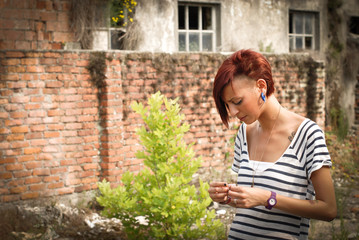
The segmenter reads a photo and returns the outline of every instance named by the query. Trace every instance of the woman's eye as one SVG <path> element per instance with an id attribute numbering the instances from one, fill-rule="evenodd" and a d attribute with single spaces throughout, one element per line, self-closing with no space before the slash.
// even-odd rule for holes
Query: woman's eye
<path id="1" fill-rule="evenodd" d="M 242 101 L 241 99 L 240 101 L 236 102 L 233 103 L 236 105 L 240 105 Z"/>

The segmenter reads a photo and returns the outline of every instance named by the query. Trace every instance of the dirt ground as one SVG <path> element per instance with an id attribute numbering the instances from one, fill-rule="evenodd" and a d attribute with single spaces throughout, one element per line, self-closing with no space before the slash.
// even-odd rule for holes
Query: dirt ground
<path id="1" fill-rule="evenodd" d="M 37 206 L 15 205 L 6 205 L 0 206 L 0 239 L 5 240 L 33 240 L 37 239 L 44 240 L 80 240 L 84 239 L 89 240 L 122 240 L 126 239 L 123 233 L 120 221 L 117 219 L 108 219 L 100 215 L 101 207 L 94 201 L 90 201 L 85 208 L 71 207 L 60 203 L 56 203 L 47 206 L 41 205 Z M 338 239 L 359 239 L 359 176 L 349 183 L 338 179 L 334 181 L 340 191 L 336 194 L 342 198 L 338 211 L 338 217 L 331 222 L 316 221 L 312 220 L 311 225 L 310 239 L 315 240 Z M 216 210 L 218 218 L 226 225 L 228 230 L 236 210 L 230 207 L 216 204 L 213 204 L 209 207 Z M 232 181 L 229 176 L 228 182 Z"/>

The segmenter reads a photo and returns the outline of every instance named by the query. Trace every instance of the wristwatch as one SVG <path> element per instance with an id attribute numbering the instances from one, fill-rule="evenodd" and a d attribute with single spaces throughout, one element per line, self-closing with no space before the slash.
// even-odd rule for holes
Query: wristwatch
<path id="1" fill-rule="evenodd" d="M 271 210 L 276 204 L 277 203 L 276 194 L 275 192 L 271 191 L 271 195 L 267 201 L 267 206 L 264 206 L 268 209 Z"/>

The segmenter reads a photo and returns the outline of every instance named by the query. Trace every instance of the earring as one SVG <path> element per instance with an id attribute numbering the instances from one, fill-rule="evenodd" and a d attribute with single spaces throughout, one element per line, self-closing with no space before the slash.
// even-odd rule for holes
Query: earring
<path id="1" fill-rule="evenodd" d="M 266 98 L 263 92 L 262 91 L 261 96 L 262 99 L 265 103 L 266 99 Z"/>

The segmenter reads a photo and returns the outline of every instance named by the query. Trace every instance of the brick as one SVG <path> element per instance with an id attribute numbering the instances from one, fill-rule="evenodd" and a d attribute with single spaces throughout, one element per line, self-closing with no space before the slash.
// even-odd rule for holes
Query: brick
<path id="1" fill-rule="evenodd" d="M 42 191 L 46 189 L 46 184 L 36 184 L 29 186 L 29 190 L 32 191 L 36 191 L 34 192 L 38 191 Z"/>
<path id="2" fill-rule="evenodd" d="M 36 139 L 41 139 L 42 137 L 42 133 L 40 132 L 36 132 L 34 133 L 30 133 L 26 134 L 26 138 L 27 140 Z"/>
<path id="3" fill-rule="evenodd" d="M 19 118 L 26 118 L 28 116 L 26 111 L 21 111 L 23 112 L 11 112 L 10 114 L 10 118 L 16 118 L 14 119 Z"/>
<path id="4" fill-rule="evenodd" d="M 24 134 L 11 134 L 7 136 L 6 139 L 6 140 L 10 142 L 13 141 L 20 141 L 24 140 Z"/>
<path id="5" fill-rule="evenodd" d="M 50 81 L 52 82 L 47 82 L 46 85 L 47 88 L 59 88 L 63 86 L 63 83 L 59 81 Z"/>
<path id="6" fill-rule="evenodd" d="M 84 172 L 79 172 L 79 177 L 82 178 L 93 176 L 95 176 L 95 172 L 93 171 L 82 171 Z"/>
<path id="7" fill-rule="evenodd" d="M 85 164 L 83 167 L 84 170 L 97 169 L 98 168 L 98 164 Z"/>
<path id="8" fill-rule="evenodd" d="M 34 199 L 39 197 L 39 192 L 31 192 L 29 193 L 25 193 L 21 195 L 21 199 L 24 200 L 30 199 Z"/>
<path id="9" fill-rule="evenodd" d="M 18 81 L 19 79 L 19 74 L 9 74 L 11 73 L 7 74 L 2 76 L 2 80 L 11 81 Z"/>
<path id="10" fill-rule="evenodd" d="M 14 202 L 19 200 L 20 199 L 19 195 L 6 195 L 1 197 L 3 203 L 4 202 Z"/>
<path id="11" fill-rule="evenodd" d="M 10 100 L 11 103 L 28 103 L 30 100 L 31 99 L 27 96 L 12 96 Z"/>
<path id="12" fill-rule="evenodd" d="M 59 72 L 59 73 L 63 71 L 62 67 L 60 66 L 50 66 L 46 68 L 46 71 L 50 73 L 55 72 Z"/>
<path id="13" fill-rule="evenodd" d="M 31 169 L 40 168 L 42 167 L 42 163 L 38 161 L 34 162 L 26 162 L 25 165 L 26 169 L 30 170 Z"/>
<path id="14" fill-rule="evenodd" d="M 15 186 L 23 186 L 24 184 L 24 179 L 14 179 L 8 182 L 8 186 L 12 187 Z"/>
<path id="15" fill-rule="evenodd" d="M 80 181 L 85 184 L 91 183 L 95 183 L 98 182 L 98 179 L 96 178 L 85 178 Z"/>
<path id="16" fill-rule="evenodd" d="M 64 129 L 64 125 L 60 124 L 48 124 L 47 126 L 48 130 L 63 130 Z"/>
<path id="17" fill-rule="evenodd" d="M 72 185 L 77 185 L 81 183 L 81 179 L 73 178 L 75 179 L 67 179 L 66 181 L 66 185 L 69 185 L 67 186 Z"/>
<path id="18" fill-rule="evenodd" d="M 17 162 L 16 161 L 16 158 L 14 157 L 2 157 L 4 158 L 0 158 L 0 164 L 13 163 Z"/>
<path id="19" fill-rule="evenodd" d="M 43 102 L 44 100 L 44 96 L 34 96 L 36 97 L 31 97 L 30 101 L 33 102 Z"/>
<path id="20" fill-rule="evenodd" d="M 27 71 L 27 72 L 32 73 L 40 73 L 44 72 L 44 67 L 40 66 L 28 66 L 26 67 Z"/>
<path id="21" fill-rule="evenodd" d="M 0 179 L 8 179 L 12 178 L 12 173 L 8 172 L 0 172 Z"/>
<path id="22" fill-rule="evenodd" d="M 60 180 L 60 177 L 58 176 L 50 176 L 48 177 L 44 177 L 44 182 L 55 182 Z"/>
<path id="23" fill-rule="evenodd" d="M 39 59 L 37 58 L 25 58 L 21 59 L 21 64 L 24 65 L 38 65 L 39 63 Z"/>
<path id="24" fill-rule="evenodd" d="M 44 135 L 45 138 L 56 138 L 60 136 L 60 133 L 58 132 L 45 132 Z"/>
<path id="25" fill-rule="evenodd" d="M 74 188 L 60 188 L 62 189 L 58 189 L 57 192 L 59 195 L 70 194 L 74 192 Z"/>
<path id="26" fill-rule="evenodd" d="M 31 176 L 31 172 L 29 171 L 18 171 L 13 173 L 15 178 L 22 178 Z"/>
<path id="27" fill-rule="evenodd" d="M 27 192 L 27 187 L 25 186 L 20 186 L 18 187 L 10 188 L 9 191 L 10 189 L 10 193 L 16 194 L 25 192 L 26 190 Z"/>
<path id="28" fill-rule="evenodd" d="M 66 124 L 65 125 L 65 129 L 80 129 L 82 128 L 82 124 L 80 123 L 68 123 Z"/>
<path id="29" fill-rule="evenodd" d="M 31 145 L 35 147 L 36 146 L 44 146 L 48 144 L 48 141 L 44 139 L 34 139 L 30 141 Z"/>
<path id="30" fill-rule="evenodd" d="M 31 125 L 41 124 L 43 123 L 43 119 L 41 118 L 27 118 L 25 122 L 26 124 Z"/>
<path id="31" fill-rule="evenodd" d="M 20 64 L 20 60 L 18 59 L 14 59 L 10 58 L 12 59 L 6 59 L 1 61 L 1 64 L 5 66 L 16 66 Z"/>
<path id="32" fill-rule="evenodd" d="M 68 168 L 68 172 L 73 172 L 82 171 L 82 167 L 80 166 L 69 166 Z"/>
<path id="33" fill-rule="evenodd" d="M 53 160 L 53 158 L 54 158 L 52 154 L 46 153 L 42 153 L 37 156 L 37 160 Z"/>
<path id="34" fill-rule="evenodd" d="M 11 130 L 12 133 L 27 133 L 29 130 L 28 126 L 19 126 L 17 127 L 12 127 Z"/>
<path id="35" fill-rule="evenodd" d="M 75 192 L 78 193 L 79 193 L 90 190 L 92 189 L 90 185 L 86 185 L 84 186 L 79 186 L 75 187 Z"/>
<path id="36" fill-rule="evenodd" d="M 42 125 L 31 125 L 30 128 L 31 132 L 42 132 L 46 129 L 46 125 L 40 124 Z"/>
<path id="37" fill-rule="evenodd" d="M 9 194 L 9 190 L 6 188 L 0 188 L 0 196 L 3 195 Z"/>
<path id="38" fill-rule="evenodd" d="M 57 147 L 53 146 L 46 146 L 43 148 L 43 152 L 46 153 L 55 153 L 59 151 Z"/>
<path id="39" fill-rule="evenodd" d="M 61 117 L 61 122 L 67 123 L 70 122 L 77 122 L 77 118 L 73 116 L 64 116 L 66 117 Z"/>
<path id="40" fill-rule="evenodd" d="M 40 177 L 33 177 L 29 178 L 26 178 L 25 180 L 25 184 L 27 185 L 36 183 L 40 183 L 42 180 L 42 178 Z"/>
<path id="41" fill-rule="evenodd" d="M 24 156 L 20 156 L 16 159 L 18 159 L 18 162 L 23 162 L 34 161 L 35 159 L 34 155 L 26 155 Z"/>
<path id="42" fill-rule="evenodd" d="M 9 58 L 22 58 L 26 55 L 22 52 L 20 51 L 9 51 L 8 53 L 7 51 L 5 56 Z"/>
<path id="43" fill-rule="evenodd" d="M 48 169 L 34 169 L 33 171 L 33 175 L 36 176 L 46 176 L 50 175 L 50 170 Z"/>
<path id="44" fill-rule="evenodd" d="M 30 50 L 31 49 L 30 44 L 30 42 L 28 41 L 15 41 L 15 48 L 18 49 Z"/>
<path id="45" fill-rule="evenodd" d="M 28 148 L 24 149 L 24 154 L 25 154 L 27 155 L 40 153 L 42 150 L 40 147 L 30 147 L 32 148 Z"/>
<path id="46" fill-rule="evenodd" d="M 67 172 L 67 168 L 65 167 L 60 167 L 58 168 L 52 168 L 51 171 L 51 175 L 62 173 L 63 173 Z"/>
<path id="47" fill-rule="evenodd" d="M 39 104 L 34 104 L 30 103 L 32 104 L 27 104 L 25 105 L 25 109 L 28 110 L 40 109 L 41 107 L 41 105 Z"/>
<path id="48" fill-rule="evenodd" d="M 13 149 L 20 148 L 24 148 L 29 147 L 29 142 L 25 141 L 21 141 L 17 142 L 12 142 L 11 144 L 11 148 Z"/>

